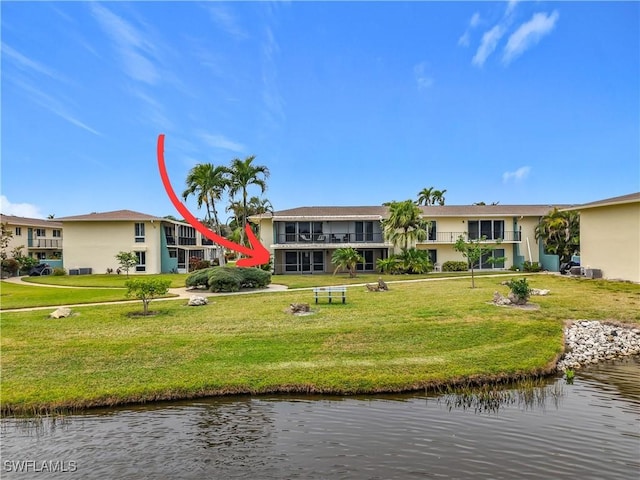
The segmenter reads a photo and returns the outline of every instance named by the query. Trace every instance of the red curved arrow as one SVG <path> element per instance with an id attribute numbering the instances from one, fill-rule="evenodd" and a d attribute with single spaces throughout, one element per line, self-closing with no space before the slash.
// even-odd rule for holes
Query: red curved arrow
<path id="1" fill-rule="evenodd" d="M 247 267 L 256 266 L 268 263 L 270 259 L 270 254 L 257 238 L 247 223 L 245 230 L 251 248 L 237 244 L 215 233 L 203 225 L 198 219 L 194 217 L 176 195 L 171 185 L 166 169 L 164 159 L 164 134 L 160 134 L 158 138 L 157 147 L 157 156 L 159 169 L 163 184 L 170 199 L 175 207 L 185 220 L 195 228 L 202 234 L 214 242 L 226 248 L 239 252 L 247 257 L 237 261 L 236 265 L 242 267 Z"/>

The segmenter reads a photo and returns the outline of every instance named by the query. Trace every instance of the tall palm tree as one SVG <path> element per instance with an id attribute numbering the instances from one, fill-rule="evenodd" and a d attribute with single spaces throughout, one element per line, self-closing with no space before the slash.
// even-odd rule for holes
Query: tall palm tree
<path id="1" fill-rule="evenodd" d="M 229 172 L 226 166 L 215 166 L 209 163 L 204 164 L 198 164 L 191 169 L 188 174 L 186 180 L 187 187 L 182 194 L 184 201 L 191 195 L 196 195 L 197 204 L 200 209 L 204 203 L 206 207 L 207 215 L 206 221 L 209 227 L 213 227 L 217 234 L 221 236 L 221 228 L 216 207 L 216 202 L 220 200 L 225 190 L 228 186 L 228 176 Z M 217 252 L 220 265 L 224 265 L 224 248 L 218 247 Z"/>
<path id="2" fill-rule="evenodd" d="M 433 187 L 429 187 L 427 188 L 423 188 L 418 194 L 417 204 L 426 206 L 435 205 L 437 204 L 441 206 L 445 204 L 445 200 L 444 195 L 447 190 L 438 190 Z"/>
<path id="3" fill-rule="evenodd" d="M 220 234 L 220 224 L 216 207 L 216 202 L 220 200 L 224 192 L 228 185 L 228 171 L 227 167 L 221 166 L 216 167 L 209 163 L 204 164 L 198 164 L 191 169 L 188 174 L 186 180 L 187 187 L 182 194 L 184 201 L 191 195 L 196 195 L 197 204 L 200 209 L 204 203 L 207 213 L 207 221 L 210 227 L 213 226 L 217 234 Z"/>
<path id="4" fill-rule="evenodd" d="M 535 238 L 543 240 L 546 252 L 558 255 L 562 263 L 568 262 L 573 254 L 579 250 L 580 244 L 579 213 L 576 211 L 559 211 L 556 207 L 553 210 L 543 217 L 540 222 L 535 228 Z"/>
<path id="5" fill-rule="evenodd" d="M 267 167 L 262 165 L 254 165 L 255 156 L 250 156 L 243 160 L 237 159 L 233 160 L 229 169 L 229 192 L 232 197 L 239 193 L 241 194 L 242 207 L 241 226 L 241 243 L 244 243 L 244 239 L 248 213 L 248 186 L 253 185 L 259 186 L 263 194 L 267 187 L 266 180 L 269 176 L 269 171 Z"/>
<path id="6" fill-rule="evenodd" d="M 396 246 L 402 243 L 402 248 L 406 250 L 410 241 L 423 241 L 427 239 L 428 235 L 429 222 L 425 222 L 422 218 L 420 208 L 411 200 L 407 200 L 402 202 L 391 202 L 389 205 L 389 217 L 382 221 L 385 237 L 391 241 Z"/>
<path id="7" fill-rule="evenodd" d="M 431 205 L 433 191 L 435 187 L 430 187 L 426 188 L 423 188 L 418 194 L 417 204 L 427 206 Z"/>

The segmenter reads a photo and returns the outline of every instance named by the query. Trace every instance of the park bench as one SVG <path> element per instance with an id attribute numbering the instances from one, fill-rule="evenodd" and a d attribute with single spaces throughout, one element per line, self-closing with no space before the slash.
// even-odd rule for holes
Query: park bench
<path id="1" fill-rule="evenodd" d="M 328 298 L 329 303 L 332 303 L 332 298 L 341 298 L 343 304 L 347 303 L 346 302 L 346 287 L 342 286 L 336 286 L 332 287 L 319 287 L 313 288 L 314 295 L 315 299 L 315 303 L 318 304 L 319 298 L 325 297 Z"/>

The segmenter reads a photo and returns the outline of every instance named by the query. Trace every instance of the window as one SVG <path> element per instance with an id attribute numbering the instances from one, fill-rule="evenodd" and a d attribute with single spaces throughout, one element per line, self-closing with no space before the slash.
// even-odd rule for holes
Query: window
<path id="1" fill-rule="evenodd" d="M 38 237 L 45 237 L 46 235 L 46 230 L 42 228 L 36 228 L 35 231 L 35 236 Z"/>
<path id="2" fill-rule="evenodd" d="M 135 223 L 135 242 L 137 243 L 141 243 L 145 242 L 145 224 L 143 223 Z"/>
<path id="3" fill-rule="evenodd" d="M 363 222 L 357 221 L 359 222 L 355 222 L 355 238 L 356 242 L 373 242 L 373 221 L 367 221 Z"/>
<path id="4" fill-rule="evenodd" d="M 359 263 L 355 266 L 357 271 L 374 271 L 374 254 L 373 250 L 358 250 L 358 252 L 364 259 L 364 263 Z"/>
<path id="5" fill-rule="evenodd" d="M 285 235 L 284 242 L 298 242 L 323 241 L 322 232 L 323 234 L 322 222 L 285 222 Z"/>
<path id="6" fill-rule="evenodd" d="M 167 244 L 168 245 L 176 245 L 175 235 L 174 228 L 173 226 L 164 226 L 164 231 Z"/>
<path id="7" fill-rule="evenodd" d="M 475 240 L 485 236 L 487 240 L 496 240 L 504 238 L 504 220 L 468 220 L 468 233 L 469 239 Z"/>
<path id="8" fill-rule="evenodd" d="M 36 258 L 39 260 L 45 260 L 46 258 L 46 253 L 44 252 L 37 252 L 36 254 Z"/>
<path id="9" fill-rule="evenodd" d="M 428 249 L 427 252 L 429 256 L 431 262 L 434 266 L 437 262 L 437 250 L 435 249 Z"/>
<path id="10" fill-rule="evenodd" d="M 493 251 L 486 254 L 481 257 L 479 264 L 479 269 L 500 269 L 504 268 L 505 262 L 504 264 L 505 249 L 494 249 Z M 474 263 L 474 268 L 478 268 L 478 262 Z"/>
<path id="11" fill-rule="evenodd" d="M 190 226 L 180 225 L 179 228 L 179 245 L 196 245 L 196 229 Z"/>
<path id="12" fill-rule="evenodd" d="M 429 224 L 428 231 L 428 240 L 431 241 L 435 241 L 437 238 L 437 236 L 436 221 L 431 220 Z"/>
<path id="13" fill-rule="evenodd" d="M 146 270 L 146 252 L 142 251 L 139 251 L 135 252 L 137 259 L 137 264 L 135 268 L 136 273 L 137 272 L 145 272 Z"/>
<path id="14" fill-rule="evenodd" d="M 21 227 L 15 227 L 15 235 L 17 236 L 21 236 Z"/>
<path id="15" fill-rule="evenodd" d="M 324 251 L 287 251 L 285 254 L 285 272 L 306 272 L 310 273 L 314 271 L 317 272 L 324 272 Z"/>
<path id="16" fill-rule="evenodd" d="M 59 229 L 54 229 L 52 232 L 54 238 L 61 238 L 61 230 Z"/>

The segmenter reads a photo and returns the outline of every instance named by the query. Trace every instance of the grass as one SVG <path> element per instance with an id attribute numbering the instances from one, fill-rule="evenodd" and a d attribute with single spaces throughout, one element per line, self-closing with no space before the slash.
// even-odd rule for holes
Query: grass
<path id="1" fill-rule="evenodd" d="M 284 312 L 289 303 L 312 303 L 312 294 L 307 290 L 216 297 L 205 307 L 186 307 L 184 299 L 150 303 L 155 316 L 131 317 L 142 309 L 142 303 L 78 307 L 71 318 L 54 320 L 41 311 L 3 313 L 0 320 L 2 373 L 0 397 L 2 414 L 34 414 L 137 402 L 237 393 L 308 392 L 346 394 L 415 390 L 477 379 L 502 379 L 549 373 L 562 349 L 562 327 L 567 318 L 640 322 L 640 285 L 569 279 L 555 276 L 537 275 L 528 277 L 532 287 L 552 289 L 548 297 L 532 297 L 541 309 L 532 311 L 496 307 L 488 303 L 495 289 L 507 294 L 499 278 L 479 277 L 473 290 L 468 279 L 392 284 L 388 292 L 369 293 L 362 287 L 348 287 L 347 304 L 313 305 L 314 315 L 297 317 Z"/>
<path id="2" fill-rule="evenodd" d="M 125 288 L 125 283 L 128 279 L 141 277 L 138 275 L 131 275 L 128 277 L 124 274 L 94 274 L 90 275 L 39 276 L 29 277 L 23 277 L 23 281 L 36 284 L 82 287 L 107 288 Z M 171 280 L 170 288 L 177 288 L 184 287 L 187 274 L 155 274 L 151 275 L 144 275 L 144 278 L 154 278 L 167 279 Z"/>

